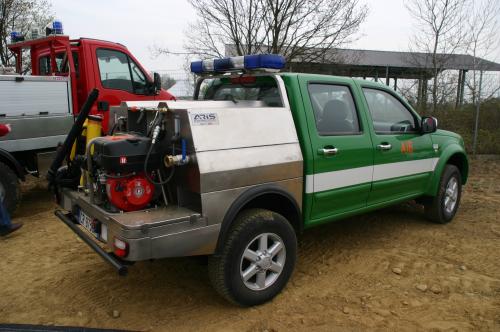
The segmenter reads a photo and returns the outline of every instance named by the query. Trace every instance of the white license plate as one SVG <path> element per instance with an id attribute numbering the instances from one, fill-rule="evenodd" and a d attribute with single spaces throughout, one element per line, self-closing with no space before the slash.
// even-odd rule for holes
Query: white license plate
<path id="1" fill-rule="evenodd" d="M 100 224 L 98 221 L 84 213 L 81 209 L 79 215 L 79 223 L 86 229 L 96 237 L 98 238 L 99 236 L 99 232 L 98 232 Z"/>

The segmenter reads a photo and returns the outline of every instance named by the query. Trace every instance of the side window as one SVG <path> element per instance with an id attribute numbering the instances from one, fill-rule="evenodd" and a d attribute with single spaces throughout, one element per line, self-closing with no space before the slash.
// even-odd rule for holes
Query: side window
<path id="1" fill-rule="evenodd" d="M 315 122 L 319 135 L 324 136 L 358 134 L 360 133 L 359 121 L 351 92 L 349 88 L 345 86 L 326 84 L 315 84 L 309 84 L 309 94 L 314 112 Z"/>
<path id="2" fill-rule="evenodd" d="M 44 56 L 39 58 L 39 75 L 50 75 L 51 71 L 50 61 L 50 57 L 48 56 Z"/>
<path id="3" fill-rule="evenodd" d="M 363 90 L 373 122 L 373 126 L 376 133 L 381 134 L 401 133 L 414 132 L 417 130 L 416 121 L 412 114 L 399 100 L 387 92 L 375 89 L 365 88 Z"/>
<path id="4" fill-rule="evenodd" d="M 101 83 L 104 88 L 123 90 L 130 92 L 133 92 L 132 78 L 127 55 L 121 52 L 112 50 L 102 49 L 97 49 L 97 56 L 100 74 Z"/>

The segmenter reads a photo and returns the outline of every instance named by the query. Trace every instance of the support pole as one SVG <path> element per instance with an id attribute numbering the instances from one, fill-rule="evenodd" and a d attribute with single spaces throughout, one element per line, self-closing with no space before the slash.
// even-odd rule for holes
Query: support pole
<path id="1" fill-rule="evenodd" d="M 481 97 L 482 81 L 483 75 L 483 71 L 480 71 L 479 86 L 478 92 L 476 100 L 477 102 L 476 107 L 475 128 L 474 130 L 473 145 L 472 151 L 474 156 L 476 155 L 477 141 L 478 134 L 479 118 L 480 107 Z"/>
<path id="2" fill-rule="evenodd" d="M 463 76 L 463 70 L 459 70 L 459 73 L 457 85 L 457 92 L 455 106 L 455 110 L 459 108 L 460 104 L 461 89 Z"/>
<path id="3" fill-rule="evenodd" d="M 397 77 L 394 77 L 394 91 L 398 90 L 397 89 Z"/>
<path id="4" fill-rule="evenodd" d="M 389 68 L 390 67 L 386 66 L 386 76 L 385 74 L 386 81 L 386 85 L 389 86 L 389 79 L 390 81 L 389 74 Z"/>
<path id="5" fill-rule="evenodd" d="M 463 105 L 464 95 L 465 83 L 467 70 L 463 70 L 462 76 L 462 80 L 460 88 L 461 89 L 460 96 L 459 106 L 461 107 Z"/>
<path id="6" fill-rule="evenodd" d="M 422 106 L 423 95 L 422 92 L 423 79 L 421 77 L 419 80 L 418 78 L 417 96 L 417 108 L 418 110 L 422 110 L 423 107 Z"/>
<path id="7" fill-rule="evenodd" d="M 422 89 L 422 109 L 425 110 L 426 110 L 427 106 L 427 97 L 428 81 L 426 77 L 423 78 Z"/>

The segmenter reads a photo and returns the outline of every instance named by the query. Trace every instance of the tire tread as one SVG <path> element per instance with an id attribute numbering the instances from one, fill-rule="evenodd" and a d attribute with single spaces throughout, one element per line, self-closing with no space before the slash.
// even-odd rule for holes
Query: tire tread
<path id="1" fill-rule="evenodd" d="M 458 180 L 461 182 L 460 171 L 455 165 L 447 164 L 444 169 L 440 181 L 437 195 L 433 197 L 431 201 L 424 205 L 424 209 L 427 219 L 435 223 L 441 224 L 445 224 L 451 221 L 454 215 L 449 219 L 446 219 L 442 212 L 441 204 L 441 198 L 444 193 L 446 189 L 446 183 L 450 176 L 451 176 L 455 173 L 458 174 Z M 457 203 L 457 210 L 460 200 Z M 459 192 L 459 199 L 461 195 Z"/>
<path id="2" fill-rule="evenodd" d="M 224 298 L 235 305 L 244 306 L 248 304 L 243 304 L 235 298 L 231 291 L 231 287 L 226 277 L 225 272 L 228 270 L 226 264 L 229 264 L 228 257 L 230 257 L 230 253 L 233 251 L 239 237 L 245 232 L 245 228 L 251 223 L 253 223 L 262 218 L 262 213 L 276 213 L 265 209 L 257 208 L 251 208 L 243 211 L 239 214 L 230 229 L 223 245 L 222 250 L 219 254 L 215 254 L 209 257 L 208 264 L 208 272 L 209 278 L 215 290 Z"/>

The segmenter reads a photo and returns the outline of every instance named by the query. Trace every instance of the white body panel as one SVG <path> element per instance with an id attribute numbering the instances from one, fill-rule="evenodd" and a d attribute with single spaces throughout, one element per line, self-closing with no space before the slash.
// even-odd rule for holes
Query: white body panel
<path id="1" fill-rule="evenodd" d="M 0 75 L 0 123 L 9 123 L 12 128 L 12 133 L 0 138 L 0 149 L 12 152 L 55 148 L 59 143 L 63 142 L 73 123 L 72 100 L 70 79 L 66 77 L 50 76 L 36 76 Z"/>
<path id="2" fill-rule="evenodd" d="M 51 115 L 72 114 L 71 97 L 71 88 L 69 78 L 64 77 L 38 76 L 0 75 L 0 117 L 32 116 L 42 114 Z"/>

